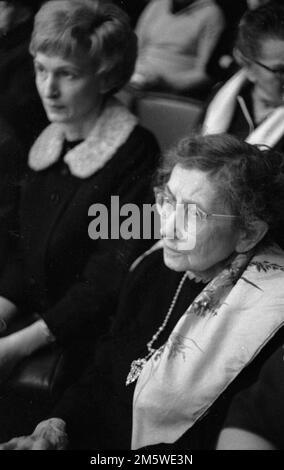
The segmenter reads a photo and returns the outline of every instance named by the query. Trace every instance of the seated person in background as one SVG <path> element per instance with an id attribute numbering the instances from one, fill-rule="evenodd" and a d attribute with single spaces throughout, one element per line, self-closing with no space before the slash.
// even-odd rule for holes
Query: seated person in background
<path id="1" fill-rule="evenodd" d="M 187 93 L 211 82 L 206 70 L 207 63 L 225 25 L 224 17 L 221 9 L 211 0 L 152 0 L 142 13 L 139 19 L 136 30 L 138 38 L 138 58 L 134 73 L 129 84 L 136 88 L 162 90 L 178 93 Z"/>
<path id="2" fill-rule="evenodd" d="M 207 108 L 202 127 L 205 134 L 224 132 L 228 132 L 254 144 L 265 144 L 280 150 L 284 150 L 284 52 L 284 8 L 273 3 L 269 3 L 254 10 L 246 12 L 240 22 L 235 47 L 235 56 L 242 68 L 232 77 L 228 80 L 212 99 Z"/>
<path id="3" fill-rule="evenodd" d="M 217 445 L 217 450 L 267 450 L 284 449 L 284 374 L 283 363 L 284 347 L 283 343 L 269 358 L 262 369 L 256 382 L 251 386 L 236 395 L 231 405 Z"/>
<path id="4" fill-rule="evenodd" d="M 17 226 L 17 217 L 19 197 L 21 179 L 23 175 L 25 167 L 24 162 L 24 152 L 14 133 L 12 128 L 5 121 L 0 114 L 0 273 L 3 270 L 9 251 L 13 246 L 15 241 L 14 237 Z M 0 335 L 1 333 L 1 319 L 0 321 Z"/>
<path id="5" fill-rule="evenodd" d="M 0 339 L 0 376 L 2 380 L 18 362 L 46 344 L 56 341 L 77 353 L 75 343 L 79 342 L 85 347 L 108 328 L 122 280 L 137 253 L 144 249 L 141 240 L 124 240 L 119 234 L 111 239 L 110 231 L 104 235 L 110 239 L 92 239 L 88 232 L 90 222 L 89 207 L 96 203 L 104 206 L 110 215 L 111 196 L 119 196 L 120 205 L 131 203 L 140 204 L 152 201 L 151 179 L 157 164 L 158 150 L 156 141 L 149 132 L 139 126 L 135 117 L 112 96 L 129 78 L 133 70 L 136 56 L 136 37 L 129 25 L 127 16 L 116 6 L 96 0 L 58 0 L 45 3 L 36 15 L 30 49 L 34 59 L 37 87 L 50 123 L 32 147 L 29 157 L 29 171 L 21 194 L 19 246 L 0 279 L 0 318 L 3 326 L 24 313 L 37 313 L 37 320 L 26 328 Z"/>
<path id="6" fill-rule="evenodd" d="M 264 151 L 226 134 L 184 139 L 168 156 L 161 170 L 161 185 L 156 191 L 157 207 L 160 214 L 162 239 L 134 264 L 122 292 L 117 315 L 111 332 L 98 342 L 93 365 L 82 380 L 66 391 L 51 414 L 51 418 L 40 423 L 31 436 L 16 438 L 0 449 L 64 449 L 69 438 L 71 448 L 116 449 L 140 448 L 169 449 L 213 449 L 229 403 L 233 395 L 256 380 L 262 364 L 283 341 L 284 303 L 283 283 L 284 279 L 284 252 L 273 242 L 272 233 L 283 226 L 284 210 L 284 156 L 269 150 Z"/>
<path id="7" fill-rule="evenodd" d="M 13 0 L 9 1 L 0 1 L 0 106 L 1 114 L 9 123 L 14 130 L 27 155 L 30 148 L 36 138 L 47 124 L 46 116 L 35 86 L 33 65 L 32 58 L 29 53 L 29 46 L 33 23 L 34 12 L 39 1 L 19 0 Z"/>

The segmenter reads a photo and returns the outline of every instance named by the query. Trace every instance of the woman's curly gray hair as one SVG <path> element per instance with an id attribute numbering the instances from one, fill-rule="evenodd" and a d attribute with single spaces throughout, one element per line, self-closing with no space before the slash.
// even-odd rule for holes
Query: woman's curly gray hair
<path id="1" fill-rule="evenodd" d="M 281 243 L 284 229 L 284 155 L 271 149 L 249 144 L 229 134 L 217 134 L 213 135 L 188 137 L 180 141 L 177 146 L 166 154 L 158 173 L 159 184 L 167 182 L 175 165 L 179 165 L 186 169 L 198 169 L 207 173 L 208 177 L 213 181 L 220 197 L 233 213 L 241 216 L 241 225 L 249 230 L 251 222 L 256 219 L 264 220 L 269 225 L 269 233 Z"/>
<path id="2" fill-rule="evenodd" d="M 37 52 L 60 56 L 66 59 L 78 56 L 85 55 L 98 74 L 102 74 L 108 89 L 112 92 L 116 91 L 123 87 L 128 81 L 133 72 L 137 53 L 137 38 L 130 25 L 128 16 L 119 8 L 106 0 L 50 0 L 42 5 L 36 16 L 29 50 L 34 57 Z"/>

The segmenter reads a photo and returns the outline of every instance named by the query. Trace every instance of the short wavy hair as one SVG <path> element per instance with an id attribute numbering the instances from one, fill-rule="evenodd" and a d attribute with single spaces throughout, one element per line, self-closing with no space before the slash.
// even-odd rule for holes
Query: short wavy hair
<path id="1" fill-rule="evenodd" d="M 30 46 L 30 53 L 34 56 L 39 52 L 49 55 L 56 55 L 68 59 L 85 54 L 97 73 L 103 75 L 108 89 L 111 93 L 117 91 L 127 83 L 133 72 L 137 55 L 137 37 L 130 25 L 128 16 L 119 8 L 106 0 L 50 0 L 42 5 L 35 17 L 34 26 Z"/>
<path id="2" fill-rule="evenodd" d="M 269 148 L 249 144 L 231 135 L 223 133 L 213 135 L 188 137 L 183 139 L 171 150 L 165 155 L 158 172 L 158 184 L 165 184 L 169 179 L 173 169 L 177 164 L 186 169 L 196 169 L 206 172 L 209 177 L 215 184 L 219 197 L 233 214 L 239 215 L 242 227 L 249 229 L 251 222 L 256 219 L 264 220 L 268 225 L 270 235 L 283 245 L 284 219 L 284 155 Z"/>
<path id="3" fill-rule="evenodd" d="M 284 6 L 272 1 L 253 10 L 247 10 L 241 19 L 238 28 L 235 44 L 235 51 L 240 53 L 245 57 L 252 60 L 260 56 L 261 52 L 262 41 L 269 39 L 277 39 L 284 40 Z"/>

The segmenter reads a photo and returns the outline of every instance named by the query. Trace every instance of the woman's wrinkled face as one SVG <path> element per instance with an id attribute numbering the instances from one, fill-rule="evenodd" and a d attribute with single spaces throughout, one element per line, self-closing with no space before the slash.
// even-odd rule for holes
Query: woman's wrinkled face
<path id="1" fill-rule="evenodd" d="M 35 57 L 34 62 L 37 88 L 49 120 L 52 122 L 74 125 L 81 125 L 86 121 L 90 120 L 101 104 L 102 96 L 101 91 L 100 82 L 89 62 L 86 62 L 83 58 L 65 59 L 59 56 L 49 55 L 38 52 Z"/>
<path id="2" fill-rule="evenodd" d="M 198 274 L 208 273 L 235 251 L 239 240 L 239 231 L 236 224 L 236 219 L 211 217 L 201 220 L 196 216 L 196 223 L 195 246 L 193 246 L 191 236 L 188 238 L 184 237 L 176 224 L 176 211 L 170 216 L 165 218 L 161 217 L 161 234 L 163 238 L 164 248 L 164 263 L 171 269 L 178 271 L 184 271 L 188 270 Z M 185 169 L 178 165 L 175 165 L 165 189 L 178 204 L 190 203 L 195 205 L 207 213 L 231 214 L 231 211 L 225 207 L 224 202 L 219 198 L 216 186 L 208 177 L 206 173 L 197 169 Z M 194 231 L 189 227 L 189 231 L 194 235 Z M 174 236 L 167 237 L 170 234 L 174 234 Z"/>
<path id="3" fill-rule="evenodd" d="M 284 88 L 284 40 L 278 39 L 271 39 L 267 38 L 262 40 L 260 53 L 255 59 L 262 64 L 272 69 L 282 71 L 283 73 L 278 74 L 268 70 L 260 65 L 254 63 L 250 64 L 253 68 L 253 77 L 252 79 L 259 90 L 263 98 L 269 100 L 267 101 L 277 106 L 283 104 Z"/>

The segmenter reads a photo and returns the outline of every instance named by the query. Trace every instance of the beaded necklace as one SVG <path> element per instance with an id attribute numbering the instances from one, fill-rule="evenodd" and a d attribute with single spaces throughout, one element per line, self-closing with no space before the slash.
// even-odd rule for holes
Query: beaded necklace
<path id="1" fill-rule="evenodd" d="M 148 354 L 143 358 L 139 358 L 136 360 L 132 361 L 128 375 L 127 374 L 126 385 L 128 385 L 137 380 L 142 371 L 142 370 L 146 363 L 152 356 L 156 351 L 156 349 L 152 347 L 154 342 L 156 341 L 166 326 L 172 313 L 181 290 L 186 278 L 187 278 L 187 273 L 185 273 L 180 282 L 178 286 L 170 306 L 168 311 L 163 322 L 156 332 L 152 337 L 152 338 L 147 344 Z"/>

